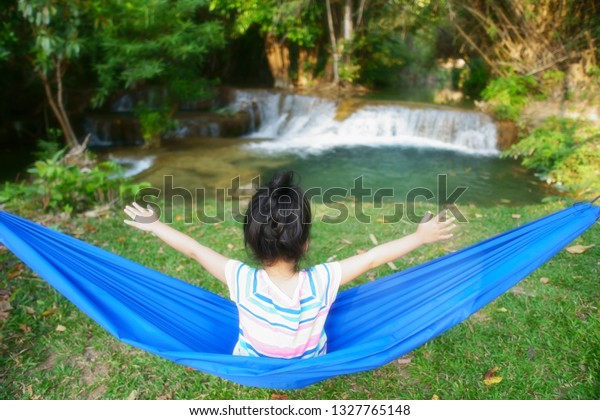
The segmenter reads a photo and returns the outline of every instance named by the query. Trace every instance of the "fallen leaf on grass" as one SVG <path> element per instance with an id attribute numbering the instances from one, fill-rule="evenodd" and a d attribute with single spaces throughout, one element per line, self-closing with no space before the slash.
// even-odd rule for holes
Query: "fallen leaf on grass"
<path id="1" fill-rule="evenodd" d="M 18 263 L 14 268 L 8 275 L 8 279 L 12 279 L 17 277 L 22 274 L 24 266 L 22 265 L 24 264 Z"/>
<path id="2" fill-rule="evenodd" d="M 133 390 L 129 395 L 127 398 L 129 400 L 137 400 L 139 395 L 139 391 L 135 390 Z"/>
<path id="3" fill-rule="evenodd" d="M 26 313 L 30 315 L 34 315 L 35 314 L 35 310 L 31 307 L 27 306 L 25 306 L 25 309 Z"/>
<path id="4" fill-rule="evenodd" d="M 42 313 L 42 316 L 45 317 L 50 316 L 54 314 L 58 311 L 58 308 L 56 307 L 52 307 L 52 308 L 47 310 Z"/>
<path id="5" fill-rule="evenodd" d="M 66 331 L 66 327 L 62 325 L 58 325 L 55 330 L 58 332 L 62 332 Z"/>
<path id="6" fill-rule="evenodd" d="M 521 218 L 521 215 L 519 214 L 513 214 L 510 216 L 514 219 L 518 219 Z"/>
<path id="7" fill-rule="evenodd" d="M 509 310 L 503 307 L 499 308 L 496 310 L 499 312 L 505 313 L 509 312 Z"/>
<path id="8" fill-rule="evenodd" d="M 88 224 L 83 225 L 84 229 L 88 231 L 88 232 L 95 233 L 97 232 L 97 228 L 92 225 Z"/>
<path id="9" fill-rule="evenodd" d="M 519 286 L 515 286 L 509 290 L 514 294 L 518 295 L 522 295 L 530 297 L 536 297 L 536 294 L 531 292 L 526 291 L 525 289 Z"/>
<path id="10" fill-rule="evenodd" d="M 375 235 L 371 233 L 370 232 L 369 237 L 371 241 L 374 245 L 378 245 L 378 242 L 375 236 L 373 236 Z"/>
<path id="11" fill-rule="evenodd" d="M 572 254 L 580 254 L 584 252 L 588 249 L 594 246 L 595 245 L 587 245 L 589 246 L 581 245 L 573 245 L 575 246 L 568 247 L 567 246 L 566 251 Z"/>
<path id="12" fill-rule="evenodd" d="M 545 277 L 541 277 L 543 278 L 540 278 L 540 282 L 544 284 L 550 283 L 549 282 L 549 278 Z"/>
<path id="13" fill-rule="evenodd" d="M 412 359 L 412 357 L 407 357 L 405 358 L 397 359 L 397 361 L 396 362 L 401 365 L 407 365 L 411 363 Z"/>
<path id="14" fill-rule="evenodd" d="M 436 394 L 434 394 L 431 399 L 432 400 L 440 400 L 440 397 Z"/>
<path id="15" fill-rule="evenodd" d="M 479 311 L 475 313 L 469 318 L 474 322 L 486 322 L 490 320 L 489 316 L 485 313 L 481 311 Z"/>
<path id="16" fill-rule="evenodd" d="M 0 300 L 0 313 L 4 312 L 8 312 L 12 310 L 13 308 L 8 300 Z"/>
<path id="17" fill-rule="evenodd" d="M 27 387 L 27 391 L 31 400 L 39 400 L 42 398 L 38 395 L 34 395 L 32 385 L 28 385 Z"/>
<path id="18" fill-rule="evenodd" d="M 287 395 L 283 394 L 278 394 L 274 393 L 272 394 L 271 395 L 271 399 L 274 400 L 289 400 L 289 398 Z"/>
<path id="19" fill-rule="evenodd" d="M 499 369 L 499 367 L 495 367 L 486 372 L 486 373 L 484 377 L 484 383 L 486 386 L 490 386 L 501 382 L 502 381 L 502 377 L 496 375 L 496 373 Z"/>
<path id="20" fill-rule="evenodd" d="M 172 393 L 167 393 L 167 394 L 157 397 L 157 400 L 171 400 L 172 398 Z"/>
<path id="21" fill-rule="evenodd" d="M 24 324 L 20 324 L 19 327 L 20 330 L 26 333 L 27 332 L 31 331 L 31 328 L 28 326 Z"/>

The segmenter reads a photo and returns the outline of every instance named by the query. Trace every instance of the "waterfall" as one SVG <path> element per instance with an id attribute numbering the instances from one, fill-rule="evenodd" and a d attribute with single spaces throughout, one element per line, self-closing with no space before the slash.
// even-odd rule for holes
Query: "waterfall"
<path id="1" fill-rule="evenodd" d="M 322 98 L 257 90 L 259 91 L 236 91 L 235 99 L 229 107 L 234 111 L 258 109 L 259 128 L 246 137 L 269 139 L 271 140 L 251 143 L 248 147 L 266 152 L 316 153 L 336 147 L 364 146 L 407 145 L 419 147 L 433 147 L 455 149 L 463 152 L 479 154 L 497 154 L 496 142 L 497 130 L 494 121 L 488 116 L 482 113 L 449 109 L 427 108 L 414 108 L 397 104 L 385 105 L 367 105 L 354 112 L 343 121 L 335 120 L 337 105 L 334 101 Z"/>

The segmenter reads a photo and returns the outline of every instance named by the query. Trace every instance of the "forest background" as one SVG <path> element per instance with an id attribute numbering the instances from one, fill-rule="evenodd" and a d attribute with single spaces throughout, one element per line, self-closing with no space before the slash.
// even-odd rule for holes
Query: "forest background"
<path id="1" fill-rule="evenodd" d="M 458 1 L 454 0 L 383 1 L 379 0 L 173 0 L 90 1 L 76 0 L 3 0 L 0 10 L 0 91 L 5 99 L 0 104 L 0 148 L 5 150 L 4 167 L 16 164 L 10 153 L 31 156 L 39 139 L 61 138 L 71 150 L 84 141 L 86 134 L 77 122 L 87 111 L 107 109 L 122 93 L 160 88 L 164 94 L 159 109 L 138 104 L 136 111 L 147 146 L 157 145 L 173 126 L 172 117 L 183 105 L 192 102 L 215 112 L 224 87 L 271 87 L 338 98 L 360 95 L 368 91 L 397 92 L 411 88 L 438 88 L 432 102 L 447 104 L 470 104 L 496 117 L 505 155 L 520 158 L 523 164 L 554 184 L 578 196 L 595 193 L 600 163 L 597 128 L 600 120 L 598 55 L 600 38 L 600 16 L 597 1 L 547 0 Z"/>

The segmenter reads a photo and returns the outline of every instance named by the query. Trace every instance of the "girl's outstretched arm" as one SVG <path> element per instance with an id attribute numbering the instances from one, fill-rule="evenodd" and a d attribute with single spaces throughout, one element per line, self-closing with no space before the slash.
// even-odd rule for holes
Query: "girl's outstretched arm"
<path id="1" fill-rule="evenodd" d="M 229 259 L 216 251 L 199 243 L 189 236 L 159 221 L 152 210 L 143 208 L 134 202 L 131 206 L 125 206 L 124 212 L 133 220 L 124 220 L 125 223 L 143 231 L 152 233 L 174 249 L 194 259 L 216 278 L 225 283 L 225 265 Z"/>
<path id="2" fill-rule="evenodd" d="M 457 226 L 452 223 L 457 219 L 453 217 L 443 221 L 442 220 L 445 211 L 442 212 L 428 221 L 419 224 L 416 232 L 403 237 L 377 246 L 362 254 L 356 255 L 340 261 L 342 275 L 341 284 L 348 283 L 369 270 L 399 258 L 424 244 L 434 242 L 452 237 L 451 230 Z"/>

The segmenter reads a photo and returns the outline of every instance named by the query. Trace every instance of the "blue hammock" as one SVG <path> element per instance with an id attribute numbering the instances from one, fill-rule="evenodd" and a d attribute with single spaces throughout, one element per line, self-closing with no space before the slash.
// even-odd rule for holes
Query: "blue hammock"
<path id="1" fill-rule="evenodd" d="M 238 334 L 237 308 L 231 301 L 198 287 L 168 276 L 71 237 L 10 214 L 0 211 L 0 241 L 61 293 L 113 335 L 124 342 L 184 365 L 249 386 L 289 389 L 303 387 L 331 377 L 377 368 L 409 352 L 459 323 L 506 291 L 550 258 L 594 223 L 600 216 L 600 208 L 589 203 L 580 203 L 448 255 L 340 293 L 331 311 L 326 325 L 329 353 L 319 358 L 299 360 L 242 357 L 230 355 Z"/>

